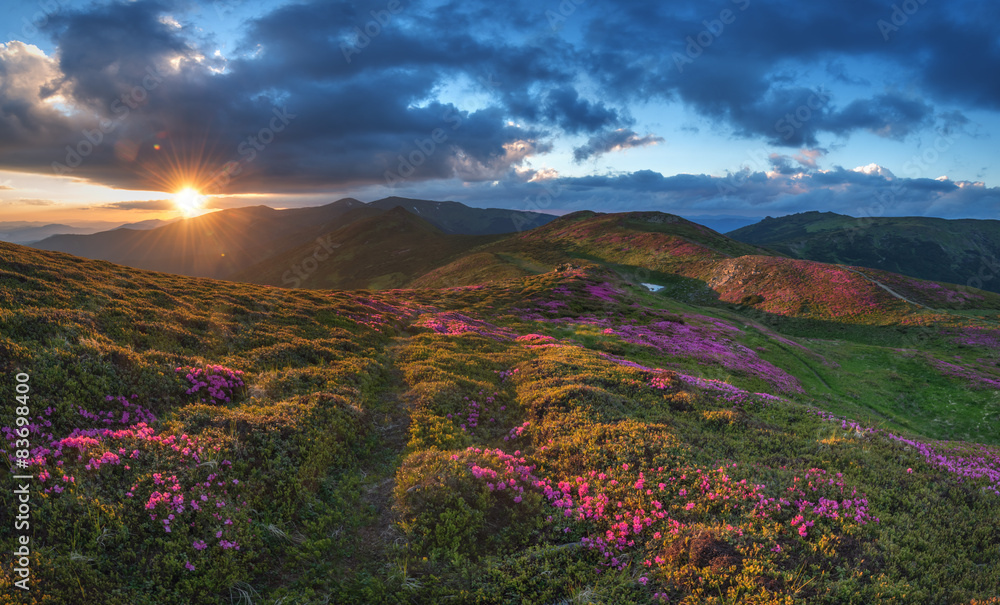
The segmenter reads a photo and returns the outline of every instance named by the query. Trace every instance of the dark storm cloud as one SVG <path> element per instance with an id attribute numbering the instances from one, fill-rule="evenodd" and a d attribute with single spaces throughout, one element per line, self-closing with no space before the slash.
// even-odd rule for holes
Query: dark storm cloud
<path id="1" fill-rule="evenodd" d="M 554 77 L 556 70 L 530 58 L 527 48 L 512 48 L 505 60 L 491 60 L 503 46 L 484 44 L 461 30 L 431 31 L 431 23 L 414 8 L 391 15 L 376 29 L 371 11 L 384 11 L 386 5 L 325 2 L 284 7 L 252 23 L 244 48 L 256 54 L 225 62 L 211 56 L 211 45 L 195 41 L 190 32 L 164 19 L 172 7 L 158 2 L 134 2 L 54 17 L 47 30 L 60 47 L 59 61 L 25 52 L 7 52 L 0 69 L 28 71 L 34 77 L 27 90 L 11 90 L 0 118 L 0 129 L 12 130 L 6 150 L 0 142 L 0 159 L 5 165 L 43 171 L 57 164 L 57 171 L 125 187 L 170 187 L 156 180 L 170 166 L 199 156 L 204 167 L 198 181 L 212 181 L 220 191 L 291 191 L 385 181 L 390 174 L 417 181 L 464 174 L 474 179 L 496 178 L 525 160 L 513 148 L 548 151 L 546 125 L 586 132 L 620 120 L 617 112 L 601 103 L 583 99 L 569 83 L 532 94 L 530 103 L 544 108 L 536 127 L 511 125 L 510 112 L 497 103 L 472 113 L 431 99 L 445 77 L 476 76 L 508 97 L 535 79 Z M 44 99 L 60 96 L 80 111 L 64 113 Z"/>
<path id="2" fill-rule="evenodd" d="M 601 102 L 591 102 L 581 98 L 576 90 L 568 86 L 563 86 L 549 92 L 545 98 L 543 108 L 543 115 L 552 123 L 556 124 L 568 133 L 575 134 L 579 132 L 593 132 L 620 122 L 620 118 L 617 112 L 607 107 Z"/>
<path id="3" fill-rule="evenodd" d="M 184 22 L 185 2 L 150 0 L 94 5 L 53 16 L 44 28 L 59 50 L 49 58 L 16 41 L 0 51 L 0 164 L 41 173 L 61 166 L 75 176 L 128 188 L 168 188 L 162 177 L 171 165 L 201 158 L 203 180 L 215 179 L 220 193 L 247 191 L 298 192 L 399 182 L 524 180 L 529 157 L 549 152 L 562 135 L 582 135 L 588 142 L 572 151 L 578 161 L 662 140 L 636 134 L 632 108 L 645 103 L 679 102 L 710 121 L 713 129 L 780 147 L 818 149 L 824 138 L 845 139 L 860 131 L 899 141 L 936 126 L 946 134 L 965 128 L 969 109 L 1000 109 L 1000 49 L 994 29 L 1000 8 L 984 1 L 955 4 L 910 0 L 916 10 L 898 14 L 882 0 L 847 0 L 837 3 L 748 0 L 589 3 L 457 1 L 431 4 L 387 0 L 301 2 L 279 7 L 248 22 L 238 50 L 229 60 L 215 56 L 213 39 L 188 26 L 177 27 L 166 15 Z M 454 83 L 470 84 L 478 98 L 473 110 L 439 93 Z M 899 76 L 899 82 L 884 82 L 869 72 L 852 74 L 859 64 Z M 744 185 L 761 200 L 768 194 L 755 176 Z M 632 172 L 628 182 L 656 184 L 657 176 Z M 778 159 L 776 172 L 791 175 L 792 160 Z M 699 191 L 684 174 L 669 184 Z M 853 97 L 830 89 L 845 86 L 866 90 Z M 794 157 L 800 165 L 815 169 L 815 156 Z"/>
<path id="4" fill-rule="evenodd" d="M 837 3 L 767 2 L 748 0 L 654 4 L 636 1 L 618 2 L 587 25 L 590 58 L 610 95 L 631 101 L 651 98 L 678 99 L 717 123 L 728 124 L 739 136 L 760 137 L 778 146 L 815 146 L 820 132 L 844 137 L 859 129 L 885 136 L 898 139 L 929 125 L 934 111 L 933 103 L 956 103 L 963 108 L 996 109 L 1000 104 L 1000 80 L 985 75 L 1000 72 L 1000 49 L 993 26 L 1000 18 L 999 5 L 982 2 L 964 2 L 960 8 L 947 3 L 918 2 L 888 4 L 871 0 L 849 0 Z M 876 89 L 870 96 L 848 99 L 821 93 L 826 86 L 840 81 L 863 86 L 868 75 L 849 73 L 843 59 L 867 62 L 871 67 L 899 74 L 901 84 L 921 83 L 913 97 Z M 887 42 L 879 30 L 879 21 L 901 23 Z M 911 14 L 893 14 L 896 4 L 919 7 Z M 787 127 L 798 111 L 800 125 Z M 820 103 L 809 97 L 820 93 Z"/>
<path id="5" fill-rule="evenodd" d="M 574 149 L 574 159 L 579 162 L 602 155 L 609 152 L 653 145 L 664 142 L 664 138 L 653 135 L 640 136 L 630 129 L 623 128 L 610 131 L 602 132 L 590 138 L 586 144 Z"/>

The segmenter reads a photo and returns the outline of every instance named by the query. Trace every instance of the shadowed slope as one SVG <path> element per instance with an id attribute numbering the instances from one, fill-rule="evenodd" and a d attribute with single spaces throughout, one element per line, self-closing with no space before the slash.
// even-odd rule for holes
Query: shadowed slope
<path id="1" fill-rule="evenodd" d="M 289 237 L 309 239 L 320 234 L 317 230 L 363 204 L 357 200 L 346 199 L 324 206 L 280 211 L 264 206 L 223 210 L 146 231 L 120 229 L 89 235 L 68 235 L 51 237 L 35 244 L 36 248 L 63 252 L 94 259 L 105 260 L 134 267 L 191 276 L 221 278 L 280 251 Z"/>
<path id="2" fill-rule="evenodd" d="M 446 234 L 425 220 L 399 206 L 386 212 L 355 221 L 346 226 L 323 234 L 314 240 L 268 259 L 232 276 L 235 281 L 317 289 L 387 289 L 405 286 L 414 279 L 482 244 L 496 240 L 500 236 L 481 236 Z"/>

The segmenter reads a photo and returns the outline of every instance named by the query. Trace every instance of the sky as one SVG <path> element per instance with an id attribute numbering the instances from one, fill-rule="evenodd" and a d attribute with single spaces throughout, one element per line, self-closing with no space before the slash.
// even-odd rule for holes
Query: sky
<path id="1" fill-rule="evenodd" d="M 997 165 L 1000 112 L 1000 4 L 989 0 L 822 1 L 680 0 L 670 2 L 574 0 L 293 2 L 272 0 L 152 1 L 9 0 L 0 5 L 0 221 L 82 222 L 169 219 L 216 209 L 263 204 L 278 208 L 320 205 L 348 196 L 367 201 L 394 195 L 541 212 L 657 210 L 687 216 L 765 217 L 815 210 L 862 216 L 934 216 L 946 218 L 1000 217 L 1000 169 Z"/>

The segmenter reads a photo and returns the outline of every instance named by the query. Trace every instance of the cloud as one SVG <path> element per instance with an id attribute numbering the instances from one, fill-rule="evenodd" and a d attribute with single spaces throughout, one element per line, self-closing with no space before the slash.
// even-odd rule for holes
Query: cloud
<path id="1" fill-rule="evenodd" d="M 28 171 L 65 173 L 122 188 L 171 190 L 182 184 L 169 179 L 179 166 L 185 174 L 173 178 L 214 183 L 214 193 L 267 191 L 290 192 L 384 182 L 402 167 L 408 181 L 450 178 L 458 173 L 473 179 L 497 177 L 524 161 L 526 155 L 510 149 L 519 142 L 529 142 L 530 153 L 547 153 L 544 125 L 552 124 L 576 131 L 589 131 L 622 119 L 614 109 L 584 99 L 568 84 L 532 95 L 528 101 L 540 110 L 538 126 L 511 126 L 509 111 L 496 103 L 470 112 L 448 102 L 427 101 L 443 80 L 488 63 L 497 69 L 511 99 L 523 81 L 552 77 L 556 70 L 535 65 L 527 48 L 512 48 L 506 59 L 495 60 L 496 45 L 484 43 L 459 30 L 431 31 L 439 25 L 414 12 L 408 27 L 388 28 L 349 63 L 340 51 L 356 24 L 363 25 L 372 17 L 360 3 L 318 2 L 281 7 L 251 22 L 247 39 L 255 41 L 255 55 L 237 53 L 223 68 L 189 27 L 167 14 L 168 4 L 140 1 L 62 13 L 45 27 L 59 47 L 58 61 L 15 41 L 0 56 L 0 101 L 6 102 L 0 121 L 0 163 Z M 62 110 L 48 100 L 59 96 Z"/>
<path id="2" fill-rule="evenodd" d="M 656 99 L 680 102 L 718 125 L 727 125 L 738 137 L 761 138 L 780 147 L 816 147 L 821 133 L 845 137 L 862 130 L 898 140 L 928 126 L 934 114 L 971 108 L 1000 109 L 1000 80 L 982 75 L 1000 71 L 1000 50 L 993 25 L 1000 17 L 998 5 L 975 1 L 963 3 L 961 11 L 946 3 L 923 3 L 888 44 L 878 32 L 877 20 L 890 18 L 892 8 L 877 0 L 846 0 L 838 4 L 773 2 L 696 3 L 692 1 L 652 7 L 639 0 L 629 0 L 607 8 L 589 26 L 587 58 L 592 64 L 590 71 L 599 73 L 609 98 L 632 103 Z M 835 82 L 870 89 L 870 93 L 831 93 L 819 104 L 809 98 Z M 908 96 L 886 85 L 883 73 L 915 91 Z M 731 23 L 719 23 L 721 9 L 730 9 Z M 801 125 L 788 129 L 788 116 L 799 114 Z M 952 103 L 959 106 L 940 110 L 939 105 Z M 652 55 L 675 60 L 649 60 Z"/>
<path id="3" fill-rule="evenodd" d="M 306 0 L 252 13 L 242 37 L 222 58 L 215 40 L 186 21 L 191 4 L 164 0 L 85 5 L 53 15 L 42 28 L 58 50 L 50 55 L 17 40 L 0 47 L 0 165 L 34 173 L 61 171 L 81 179 L 127 189 L 172 190 L 180 179 L 215 183 L 213 193 L 234 194 L 262 191 L 285 194 L 384 186 L 388 180 L 403 188 L 509 180 L 517 188 L 533 177 L 532 160 L 557 150 L 572 136 L 587 140 L 571 152 L 578 163 L 611 152 L 663 142 L 659 136 L 636 134 L 636 116 L 676 105 L 699 122 L 682 128 L 760 141 L 780 150 L 814 150 L 773 159 L 778 174 L 815 170 L 818 149 L 831 149 L 859 133 L 871 133 L 889 141 L 912 140 L 936 127 L 946 134 L 968 129 L 973 111 L 1000 111 L 1000 80 L 983 75 L 1000 72 L 1000 51 L 993 25 L 1000 20 L 1000 5 L 979 0 L 964 1 L 961 12 L 946 3 L 925 3 L 886 41 L 875 24 L 892 13 L 881 0 L 846 0 L 838 4 L 731 1 L 652 4 L 644 0 L 581 4 L 557 33 L 535 3 L 519 0 L 497 4 L 478 0 L 407 3 L 372 35 L 359 36 L 384 1 Z"/>
<path id="4" fill-rule="evenodd" d="M 568 133 L 573 134 L 581 132 L 594 132 L 598 130 L 621 122 L 622 118 L 615 110 L 609 108 L 602 102 L 591 102 L 581 98 L 575 88 L 564 86 L 549 92 L 545 97 L 543 108 L 543 115 L 551 123 L 556 124 Z"/>
<path id="5" fill-rule="evenodd" d="M 505 182 L 496 187 L 486 183 L 462 186 L 454 181 L 429 184 L 421 189 L 431 199 L 450 199 L 481 207 L 497 207 L 554 213 L 562 213 L 586 209 L 607 212 L 654 210 L 676 214 L 701 215 L 728 213 L 750 216 L 781 215 L 812 210 L 830 211 L 853 216 L 934 216 L 946 218 L 995 218 L 1000 212 L 1000 187 L 989 187 L 977 182 L 898 177 L 881 167 L 858 171 L 836 167 L 825 171 L 766 172 L 747 169 L 721 176 L 701 174 L 683 174 L 668 176 L 649 170 L 577 177 L 564 177 L 535 181 Z M 362 189 L 351 194 L 360 199 L 373 199 L 382 193 L 376 189 Z"/>
<path id="6" fill-rule="evenodd" d="M 816 127 L 839 135 L 856 130 L 863 129 L 882 137 L 900 140 L 911 134 L 933 124 L 934 110 L 930 105 L 921 100 L 893 93 L 886 93 L 867 99 L 853 101 L 842 110 L 828 114 Z"/>
<path id="7" fill-rule="evenodd" d="M 663 138 L 652 134 L 641 137 L 630 129 L 620 128 L 615 130 L 602 132 L 590 138 L 586 144 L 574 149 L 574 161 L 579 162 L 611 152 L 632 148 L 649 146 L 664 142 Z"/>
<path id="8" fill-rule="evenodd" d="M 0 204 L 7 205 L 38 206 L 48 206 L 56 204 L 55 201 L 46 199 L 28 198 L 14 198 L 12 199 L 8 199 L 0 200 Z"/>
<path id="9" fill-rule="evenodd" d="M 806 168 L 813 169 L 817 169 L 817 160 L 822 157 L 827 153 L 823 150 L 819 149 L 804 149 L 793 157 L 800 165 Z"/>
<path id="10" fill-rule="evenodd" d="M 102 209 L 117 210 L 132 210 L 155 211 L 176 210 L 176 205 L 170 200 L 163 199 L 159 200 L 137 201 L 126 201 L 103 204 L 97 207 Z"/>
<path id="11" fill-rule="evenodd" d="M 771 153 L 769 156 L 769 160 L 773 171 L 778 173 L 787 175 L 798 174 L 801 170 L 801 169 L 792 165 L 793 158 L 789 156 L 776 153 Z"/>

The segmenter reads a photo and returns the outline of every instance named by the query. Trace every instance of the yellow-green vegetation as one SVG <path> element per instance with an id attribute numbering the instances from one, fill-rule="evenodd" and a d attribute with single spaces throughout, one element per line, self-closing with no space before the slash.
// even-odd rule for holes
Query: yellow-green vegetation
<path id="1" fill-rule="evenodd" d="M 633 285 L 667 266 L 644 267 L 637 251 L 597 264 L 532 247 L 482 253 L 487 261 L 521 266 L 490 283 L 437 289 L 345 292 L 291 290 L 162 275 L 0 243 L 0 389 L 12 397 L 15 373 L 31 375 L 32 453 L 32 591 L 21 595 L 10 559 L 3 559 L 0 603 L 686 603 L 995 603 L 1000 597 L 1000 372 L 996 325 L 984 317 L 933 313 L 873 297 L 869 315 L 781 313 L 762 305 L 655 294 Z M 695 233 L 718 263 L 743 250 L 727 249 L 712 233 Z M 12 552 L 16 533 L 9 522 L 0 527 L 0 549 Z M 813 297 L 836 308 L 852 293 L 822 292 Z M 2 407 L 0 427 L 14 427 L 13 406 Z M 0 508 L 14 510 L 12 490 L 3 491 Z M 12 447 L 3 441 L 3 461 L 13 466 Z M 456 268 L 470 275 L 481 268 L 468 262 Z"/>

